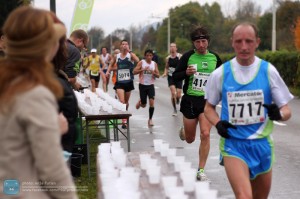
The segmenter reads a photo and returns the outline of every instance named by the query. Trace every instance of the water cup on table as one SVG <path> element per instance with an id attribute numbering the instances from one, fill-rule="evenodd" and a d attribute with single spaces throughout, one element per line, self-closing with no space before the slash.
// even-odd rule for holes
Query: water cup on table
<path id="1" fill-rule="evenodd" d="M 218 190 L 217 192 L 217 190 L 209 189 L 211 190 L 202 191 L 198 191 L 198 193 L 196 189 L 196 199 L 217 199 Z"/>
<path id="2" fill-rule="evenodd" d="M 147 170 L 147 172 L 149 179 L 149 183 L 152 184 L 159 184 L 160 182 L 161 171 L 161 167 L 159 166 L 153 166 L 151 169 Z"/>
<path id="3" fill-rule="evenodd" d="M 195 184 L 195 195 L 197 199 L 201 199 L 207 195 L 211 195 L 213 193 L 209 193 L 210 189 L 210 187 L 209 182 L 205 181 L 197 181 Z"/>
<path id="4" fill-rule="evenodd" d="M 161 155 L 162 157 L 166 157 L 169 149 L 169 143 L 162 143 L 161 146 Z"/>
<path id="5" fill-rule="evenodd" d="M 186 171 L 190 171 L 190 170 L 194 171 L 191 167 L 192 163 L 190 162 L 182 162 L 178 163 L 178 165 L 181 179 L 182 177 L 182 173 Z"/>
<path id="6" fill-rule="evenodd" d="M 174 163 L 174 158 L 176 155 L 176 149 L 175 148 L 171 148 L 168 150 L 167 157 L 167 162 L 170 163 Z"/>
<path id="7" fill-rule="evenodd" d="M 178 196 L 181 196 L 183 199 L 184 195 L 184 188 L 181 186 L 174 186 L 176 187 L 172 187 L 168 188 L 169 196 L 169 198 L 174 198 Z"/>
<path id="8" fill-rule="evenodd" d="M 154 148 L 155 153 L 156 152 L 160 152 L 161 150 L 161 146 L 163 142 L 163 140 L 161 139 L 155 139 L 153 140 Z"/>
<path id="9" fill-rule="evenodd" d="M 151 171 L 152 167 L 158 166 L 158 160 L 156 159 L 149 158 L 151 159 L 146 159 L 146 173 L 148 174 L 149 171 Z"/>
<path id="10" fill-rule="evenodd" d="M 176 187 L 177 185 L 177 178 L 178 180 L 177 176 L 163 176 L 161 179 L 164 191 L 166 197 L 170 197 L 169 189 L 173 187 Z"/>
<path id="11" fill-rule="evenodd" d="M 195 188 L 196 179 L 195 178 L 195 173 L 191 168 L 190 170 L 184 171 L 183 170 L 181 178 L 182 180 L 185 193 L 186 192 L 193 192 Z"/>
<path id="12" fill-rule="evenodd" d="M 176 172 L 179 172 L 179 163 L 186 161 L 185 160 L 185 156 L 175 156 L 174 159 L 174 168 Z"/>
<path id="13" fill-rule="evenodd" d="M 140 159 L 140 163 L 141 169 L 146 170 L 146 166 L 149 159 L 151 159 L 151 155 L 149 154 L 139 154 Z"/>

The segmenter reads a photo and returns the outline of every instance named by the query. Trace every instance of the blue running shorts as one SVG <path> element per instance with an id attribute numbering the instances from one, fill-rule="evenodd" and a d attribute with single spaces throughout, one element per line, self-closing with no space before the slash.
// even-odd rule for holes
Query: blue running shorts
<path id="1" fill-rule="evenodd" d="M 221 154 L 220 155 L 220 164 L 223 165 L 223 156 L 231 157 L 235 157 L 243 161 L 248 166 L 251 180 L 255 179 L 258 175 L 269 172 L 271 169 L 275 158 L 274 149 L 274 144 L 272 139 L 270 136 L 265 138 L 248 140 L 243 140 L 230 138 L 230 139 L 221 138 L 219 146 Z"/>

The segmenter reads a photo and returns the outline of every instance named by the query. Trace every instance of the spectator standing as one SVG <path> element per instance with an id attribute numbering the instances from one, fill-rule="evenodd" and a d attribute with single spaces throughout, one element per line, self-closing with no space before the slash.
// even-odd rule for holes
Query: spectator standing
<path id="1" fill-rule="evenodd" d="M 86 48 L 88 41 L 88 36 L 87 34 L 84 30 L 78 29 L 72 32 L 69 39 L 67 41 L 67 50 L 68 56 L 65 68 L 65 72 L 68 76 L 70 82 L 75 90 L 77 90 L 82 86 L 77 82 L 76 81 L 76 77 L 80 70 L 81 62 L 82 62 L 81 55 L 80 51 L 85 48 Z"/>
<path id="2" fill-rule="evenodd" d="M 0 186 L 4 189 L 0 193 L 0 198 L 5 198 L 9 195 L 17 194 L 16 198 L 46 199 L 53 198 L 76 199 L 77 197 L 71 175 L 63 156 L 62 149 L 60 142 L 62 131 L 59 124 L 60 120 L 57 108 L 57 101 L 63 94 L 61 86 L 54 74 L 54 70 L 51 61 L 56 53 L 59 45 L 59 40 L 66 32 L 65 26 L 59 24 L 55 24 L 51 16 L 48 11 L 33 8 L 24 6 L 16 9 L 9 15 L 3 27 L 6 45 L 6 57 L 0 60 L 0 126 L 1 130 L 0 137 Z M 26 182 L 34 183 L 36 190 L 32 189 L 30 192 L 21 190 L 24 185 L 20 184 L 20 189 L 18 193 L 14 192 L 8 187 L 13 181 L 15 184 Z M 51 191 L 46 182 L 54 184 Z M 67 190 L 61 190 L 63 186 Z M 40 189 L 45 189 L 45 191 L 40 191 Z"/>

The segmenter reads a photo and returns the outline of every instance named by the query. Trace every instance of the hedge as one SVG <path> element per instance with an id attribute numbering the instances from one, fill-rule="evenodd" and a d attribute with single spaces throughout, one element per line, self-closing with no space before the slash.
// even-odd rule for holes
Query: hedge
<path id="1" fill-rule="evenodd" d="M 300 88 L 300 56 L 299 52 L 295 51 L 294 51 L 280 50 L 282 51 L 277 51 L 273 52 L 269 51 L 259 52 L 256 53 L 258 57 L 268 61 L 274 65 L 287 85 L 290 87 Z M 229 53 L 231 54 L 219 54 L 223 62 L 224 62 L 234 57 L 234 53 Z"/>

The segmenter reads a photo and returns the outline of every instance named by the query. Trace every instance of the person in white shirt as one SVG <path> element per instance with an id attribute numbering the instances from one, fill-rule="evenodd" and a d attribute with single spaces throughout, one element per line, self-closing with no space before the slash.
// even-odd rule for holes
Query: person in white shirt
<path id="1" fill-rule="evenodd" d="M 232 31 L 232 36 L 231 40 L 236 56 L 232 59 L 224 64 L 212 73 L 207 82 L 206 89 L 206 104 L 204 112 L 206 117 L 217 129 L 218 134 L 221 136 L 220 141 L 220 164 L 224 165 L 227 176 L 237 199 L 245 198 L 262 199 L 267 199 L 271 188 L 272 172 L 272 167 L 274 160 L 274 145 L 272 137 L 273 124 L 273 120 L 287 121 L 291 116 L 291 111 L 287 103 L 294 98 L 293 97 L 275 67 L 270 63 L 255 56 L 255 51 L 258 47 L 260 43 L 260 39 L 258 35 L 258 30 L 254 24 L 244 22 L 235 26 Z M 222 107 L 220 117 L 214 108 L 222 100 Z"/>
<path id="2" fill-rule="evenodd" d="M 152 126 L 154 125 L 152 119 L 152 118 L 154 111 L 154 106 L 155 92 L 154 83 L 156 78 L 159 78 L 159 72 L 158 67 L 156 62 L 152 60 L 154 54 L 152 50 L 148 49 L 149 50 L 146 50 L 144 54 L 145 58 L 141 60 L 133 70 L 133 74 L 139 74 L 139 84 L 140 100 L 136 103 L 136 108 L 139 109 L 140 107 L 145 108 L 147 103 L 147 95 L 149 99 L 149 115 L 148 126 Z"/>

